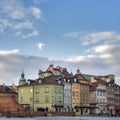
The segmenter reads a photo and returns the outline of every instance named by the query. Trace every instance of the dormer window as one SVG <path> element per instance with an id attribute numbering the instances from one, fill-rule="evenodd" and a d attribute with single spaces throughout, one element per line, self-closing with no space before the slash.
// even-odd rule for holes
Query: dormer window
<path id="1" fill-rule="evenodd" d="M 70 82 L 69 78 L 68 80 L 68 84 Z"/>
<path id="2" fill-rule="evenodd" d="M 62 83 L 60 82 L 62 81 L 58 80 L 58 84 Z"/>
<path id="3" fill-rule="evenodd" d="M 64 78 L 64 82 L 66 82 L 66 78 Z"/>
<path id="4" fill-rule="evenodd" d="M 42 80 L 39 80 L 39 84 L 43 83 L 42 82 Z"/>
<path id="5" fill-rule="evenodd" d="M 28 81 L 28 85 L 30 85 L 30 81 Z"/>
<path id="6" fill-rule="evenodd" d="M 77 80 L 78 79 L 74 78 L 74 82 L 77 82 Z"/>

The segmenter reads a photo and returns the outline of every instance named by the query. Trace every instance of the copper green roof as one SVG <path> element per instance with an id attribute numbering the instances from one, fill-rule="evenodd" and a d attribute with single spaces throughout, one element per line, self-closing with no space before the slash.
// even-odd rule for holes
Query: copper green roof
<path id="1" fill-rule="evenodd" d="M 22 82 L 26 82 L 25 75 L 23 71 L 22 71 L 20 80 L 18 81 Z"/>

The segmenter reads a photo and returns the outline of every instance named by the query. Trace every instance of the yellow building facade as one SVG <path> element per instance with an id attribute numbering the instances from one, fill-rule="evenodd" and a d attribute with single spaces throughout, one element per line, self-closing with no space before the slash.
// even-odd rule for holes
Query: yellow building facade
<path id="1" fill-rule="evenodd" d="M 74 112 L 80 112 L 74 108 L 76 107 L 76 106 L 80 104 L 80 85 L 75 79 L 77 78 L 74 78 L 74 81 L 72 81 L 72 91 L 71 89 L 72 93 L 72 108 Z"/>
<path id="2" fill-rule="evenodd" d="M 26 105 L 30 106 L 30 109 L 34 111 L 62 111 L 63 106 L 64 104 L 63 95 L 64 91 L 64 87 L 60 81 L 55 80 L 55 77 L 54 76 L 46 78 L 49 80 L 43 79 L 38 79 L 31 83 L 27 83 L 23 85 L 18 87 L 18 100 L 20 104 Z"/>

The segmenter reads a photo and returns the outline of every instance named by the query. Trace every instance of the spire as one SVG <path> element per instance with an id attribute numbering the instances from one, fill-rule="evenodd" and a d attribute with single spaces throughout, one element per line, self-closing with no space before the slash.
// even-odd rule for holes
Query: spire
<path id="1" fill-rule="evenodd" d="M 23 69 L 22 70 L 21 77 L 19 81 L 20 82 L 26 82 L 25 75 Z"/>
<path id="2" fill-rule="evenodd" d="M 21 78 L 25 79 L 24 78 L 25 74 L 24 73 L 23 69 L 22 68 Z"/>

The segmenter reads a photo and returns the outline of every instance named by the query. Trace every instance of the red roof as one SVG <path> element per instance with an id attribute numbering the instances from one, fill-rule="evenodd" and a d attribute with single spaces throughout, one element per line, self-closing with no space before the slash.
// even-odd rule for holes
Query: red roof
<path id="1" fill-rule="evenodd" d="M 19 109 L 20 110 L 24 110 L 24 107 L 22 105 L 18 104 L 16 100 L 13 98 L 9 96 L 0 96 L 0 111 L 17 111 Z"/>

